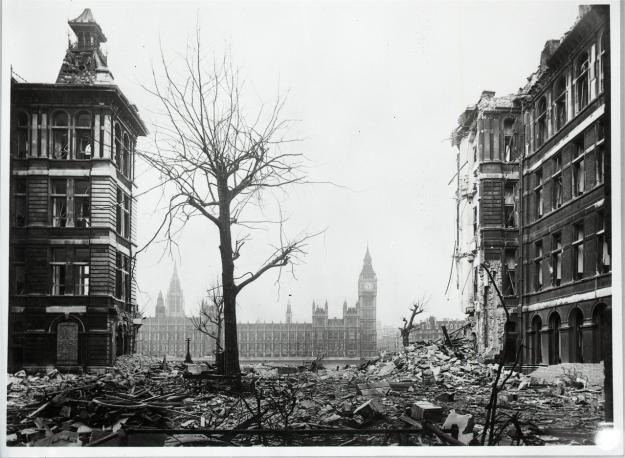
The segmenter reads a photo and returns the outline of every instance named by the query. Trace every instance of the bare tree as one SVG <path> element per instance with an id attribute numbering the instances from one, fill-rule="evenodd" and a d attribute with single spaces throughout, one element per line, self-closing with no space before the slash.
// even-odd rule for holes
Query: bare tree
<path id="1" fill-rule="evenodd" d="M 168 245 L 175 244 L 175 237 L 190 219 L 198 216 L 210 222 L 218 231 L 221 268 L 221 295 L 223 302 L 225 375 L 240 375 L 236 321 L 236 297 L 243 289 L 271 269 L 292 266 L 303 252 L 310 235 L 287 238 L 283 229 L 284 218 L 261 218 L 245 221 L 242 216 L 251 204 L 261 208 L 269 190 L 278 191 L 290 184 L 304 183 L 301 154 L 283 151 L 292 140 L 283 136 L 289 122 L 281 114 L 285 99 L 279 97 L 268 109 L 262 105 L 249 116 L 242 99 L 242 84 L 228 57 L 221 60 L 211 59 L 211 65 L 202 55 L 199 28 L 194 45 L 189 45 L 185 56 L 180 56 L 184 70 L 181 75 L 176 74 L 161 49 L 160 74 L 153 67 L 153 88 L 144 88 L 160 102 L 162 121 L 156 126 L 154 151 L 139 151 L 140 156 L 160 174 L 161 182 L 153 188 L 164 189 L 162 199 L 166 200 L 166 215 L 150 243 L 161 234 Z M 279 240 L 265 261 L 254 270 L 239 275 L 235 274 L 235 263 L 241 256 L 243 247 L 251 238 L 249 233 L 232 232 L 235 226 L 243 231 L 257 229 L 269 223 L 280 223 Z"/>
<path id="2" fill-rule="evenodd" d="M 427 302 L 427 299 L 422 298 L 415 301 L 409 309 L 411 313 L 409 320 L 404 317 L 402 318 L 403 322 L 403 326 L 399 328 L 403 346 L 406 347 L 409 345 L 409 340 L 410 332 L 417 326 L 413 323 L 416 316 L 424 311 L 424 307 Z"/>
<path id="3" fill-rule="evenodd" d="M 208 298 L 202 299 L 198 316 L 193 316 L 189 318 L 194 328 L 200 332 L 206 335 L 215 341 L 215 356 L 219 355 L 223 350 L 222 343 L 223 338 L 224 304 L 223 298 L 220 294 L 220 288 L 218 286 L 211 288 L 208 292 Z"/>

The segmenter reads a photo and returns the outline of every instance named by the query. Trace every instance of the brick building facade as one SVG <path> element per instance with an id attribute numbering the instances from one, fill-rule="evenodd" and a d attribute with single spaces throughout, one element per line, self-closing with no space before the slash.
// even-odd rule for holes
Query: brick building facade
<path id="1" fill-rule="evenodd" d="M 597 362 L 603 360 L 611 340 L 611 227 L 609 6 L 580 6 L 578 20 L 561 40 L 548 40 L 541 54 L 538 69 L 519 92 L 502 100 L 486 92 L 475 106 L 465 110 L 453 135 L 454 144 L 458 147 L 457 197 L 458 201 L 458 235 L 455 253 L 458 288 L 461 292 L 461 303 L 471 322 L 481 351 L 501 351 L 505 314 L 482 266 L 487 266 L 503 296 L 515 327 L 525 344 L 523 359 L 526 364 L 556 364 L 562 362 Z M 503 121 L 510 119 L 512 148 L 509 162 L 505 160 L 496 169 L 487 161 L 490 111 L 483 108 L 504 108 Z M 507 154 L 506 126 L 504 124 L 504 143 L 499 143 L 500 154 Z M 492 162 L 496 133 L 490 144 Z"/>
<path id="2" fill-rule="evenodd" d="M 135 247 L 134 150 L 137 137 L 146 135 L 147 131 L 137 111 L 115 84 L 99 45 L 107 39 L 87 8 L 80 16 L 68 23 L 78 39 L 69 45 L 56 82 L 49 84 L 11 82 L 10 204 L 9 303 L 9 368 L 37 368 L 51 366 L 68 369 L 95 368 L 112 364 L 115 356 L 132 351 L 136 322 L 136 303 L 132 263 Z"/>

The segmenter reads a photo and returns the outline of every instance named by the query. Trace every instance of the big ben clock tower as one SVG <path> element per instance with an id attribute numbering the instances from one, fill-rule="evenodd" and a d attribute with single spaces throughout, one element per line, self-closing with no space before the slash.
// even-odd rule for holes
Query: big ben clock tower
<path id="1" fill-rule="evenodd" d="M 358 282 L 358 311 L 360 334 L 360 357 L 377 357 L 376 313 L 377 278 L 372 266 L 371 258 L 368 247 L 367 248 Z"/>

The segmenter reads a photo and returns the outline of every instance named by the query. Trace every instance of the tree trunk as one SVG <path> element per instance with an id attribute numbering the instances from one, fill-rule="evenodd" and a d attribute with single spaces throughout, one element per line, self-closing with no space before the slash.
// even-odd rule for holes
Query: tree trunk
<path id="1" fill-rule="evenodd" d="M 409 346 L 409 332 L 402 332 L 402 341 L 403 347 L 405 347 Z"/>
<path id="2" fill-rule="evenodd" d="M 219 191 L 220 209 L 219 213 L 220 229 L 220 249 L 222 268 L 224 334 L 225 370 L 225 375 L 235 375 L 240 374 L 236 317 L 236 297 L 237 293 L 234 281 L 234 266 L 231 235 L 231 228 L 229 200 L 227 193 L 228 193 L 226 184 L 218 187 Z"/>

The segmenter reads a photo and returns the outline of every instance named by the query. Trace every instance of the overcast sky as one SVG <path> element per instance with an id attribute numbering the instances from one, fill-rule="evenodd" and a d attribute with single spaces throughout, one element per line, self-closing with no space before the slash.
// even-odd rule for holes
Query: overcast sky
<path id="1" fill-rule="evenodd" d="M 5 62 L 29 82 L 55 82 L 67 45 L 68 22 L 89 6 L 107 37 L 108 63 L 118 85 L 138 108 L 150 131 L 158 105 L 140 86 L 150 80 L 151 66 L 158 64 L 159 40 L 167 57 L 183 52 L 199 21 L 204 47 L 219 56 L 228 48 L 246 81 L 246 90 L 255 98 L 269 102 L 289 91 L 284 117 L 297 120 L 292 127 L 293 136 L 303 139 L 294 148 L 308 157 L 310 181 L 329 181 L 342 186 L 308 185 L 290 189 L 280 202 L 289 219 L 287 233 L 294 235 L 326 229 L 325 233 L 310 242 L 304 263 L 295 268 L 296 279 L 284 272 L 278 289 L 274 271 L 248 287 L 239 297 L 238 317 L 241 321 L 282 320 L 289 294 L 295 321 L 310 321 L 312 300 L 329 303 L 330 316 L 340 316 L 344 299 L 351 307 L 357 301 L 357 280 L 368 243 L 378 278 L 378 321 L 397 325 L 414 298 L 429 296 L 426 311 L 440 318 L 462 316 L 454 288 L 445 295 L 454 241 L 455 209 L 452 186 L 447 184 L 455 173 L 455 151 L 447 140 L 465 106 L 475 103 L 483 90 L 494 90 L 498 96 L 517 91 L 537 65 L 545 40 L 562 37 L 577 17 L 577 2 L 564 1 L 550 2 L 223 2 L 11 1 L 3 6 L 8 52 Z M 162 247 L 151 248 L 138 260 L 139 306 L 151 316 L 159 289 L 165 294 L 175 260 L 178 264 L 188 314 L 194 311 L 207 286 L 220 275 L 216 229 L 207 221 L 193 221 L 179 237 L 179 257 L 162 256 Z M 268 255 L 268 244 L 278 242 L 276 229 L 269 226 L 266 231 L 256 232 L 242 254 L 240 272 L 254 269 Z M 155 194 L 139 200 L 139 247 L 147 242 L 160 218 Z M 147 171 L 136 180 L 140 191 L 154 184 L 155 175 Z M 143 138 L 138 147 L 151 148 L 152 138 Z"/>

